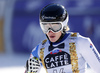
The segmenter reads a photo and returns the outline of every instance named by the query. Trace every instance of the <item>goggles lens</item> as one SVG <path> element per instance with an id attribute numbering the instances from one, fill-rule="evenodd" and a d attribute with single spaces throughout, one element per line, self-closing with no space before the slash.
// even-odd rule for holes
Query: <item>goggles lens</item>
<path id="1" fill-rule="evenodd" d="M 62 28 L 62 24 L 60 23 L 41 23 L 41 25 L 44 33 L 45 32 L 46 33 L 51 30 L 54 32 L 57 32 L 61 30 Z"/>

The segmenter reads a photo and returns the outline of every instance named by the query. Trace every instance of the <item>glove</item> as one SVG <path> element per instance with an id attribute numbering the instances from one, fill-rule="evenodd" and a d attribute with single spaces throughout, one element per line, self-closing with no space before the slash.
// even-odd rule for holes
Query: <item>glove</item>
<path id="1" fill-rule="evenodd" d="M 40 67 L 40 60 L 36 57 L 34 57 L 28 60 L 27 59 L 26 67 L 26 71 L 27 69 L 26 73 L 37 73 Z"/>

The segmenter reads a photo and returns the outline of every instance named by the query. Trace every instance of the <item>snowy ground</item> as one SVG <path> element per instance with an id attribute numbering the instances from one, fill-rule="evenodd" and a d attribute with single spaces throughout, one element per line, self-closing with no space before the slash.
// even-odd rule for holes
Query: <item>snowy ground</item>
<path id="1" fill-rule="evenodd" d="M 27 54 L 0 54 L 0 73 L 24 73 L 25 69 L 25 66 L 24 68 L 27 58 L 28 60 L 29 55 Z M 41 69 L 40 73 L 46 73 L 44 69 Z M 89 70 L 85 73 L 94 73 L 92 72 L 88 69 Z"/>
<path id="2" fill-rule="evenodd" d="M 25 67 L 24 68 L 27 58 L 28 60 L 29 55 L 27 54 L 0 54 L 0 73 L 24 73 Z"/>
<path id="3" fill-rule="evenodd" d="M 0 73 L 24 73 L 25 69 L 23 66 L 18 66 L 20 67 L 8 67 L 0 68 Z M 41 69 L 40 73 L 46 73 L 44 69 Z"/>
<path id="4" fill-rule="evenodd" d="M 29 58 L 29 54 L 0 54 L 0 73 L 24 73 L 25 69 L 26 60 Z M 46 73 L 44 69 L 41 69 L 41 73 Z"/>

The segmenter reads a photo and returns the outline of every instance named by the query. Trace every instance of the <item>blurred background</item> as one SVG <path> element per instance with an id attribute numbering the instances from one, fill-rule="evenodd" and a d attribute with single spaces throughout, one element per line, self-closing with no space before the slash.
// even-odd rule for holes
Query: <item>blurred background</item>
<path id="1" fill-rule="evenodd" d="M 68 23 L 71 32 L 79 32 L 82 36 L 89 37 L 92 41 L 99 52 L 100 54 L 100 46 L 99 48 L 100 42 L 100 0 L 0 0 L 0 73 L 8 73 L 6 72 L 13 73 L 24 73 L 24 68 L 26 61 L 29 57 L 32 50 L 38 43 L 44 39 L 45 39 L 45 36 L 42 31 L 39 25 L 39 14 L 41 9 L 45 6 L 51 3 L 58 3 L 64 5 L 69 14 L 69 23 Z"/>

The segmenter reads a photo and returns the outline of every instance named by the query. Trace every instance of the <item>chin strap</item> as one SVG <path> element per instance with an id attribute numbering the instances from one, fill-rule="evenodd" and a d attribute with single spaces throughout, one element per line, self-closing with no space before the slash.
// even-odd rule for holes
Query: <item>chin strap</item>
<path id="1" fill-rule="evenodd" d="M 60 42 L 63 37 L 64 37 L 65 33 L 62 33 L 62 35 L 60 37 L 55 43 Z"/>

